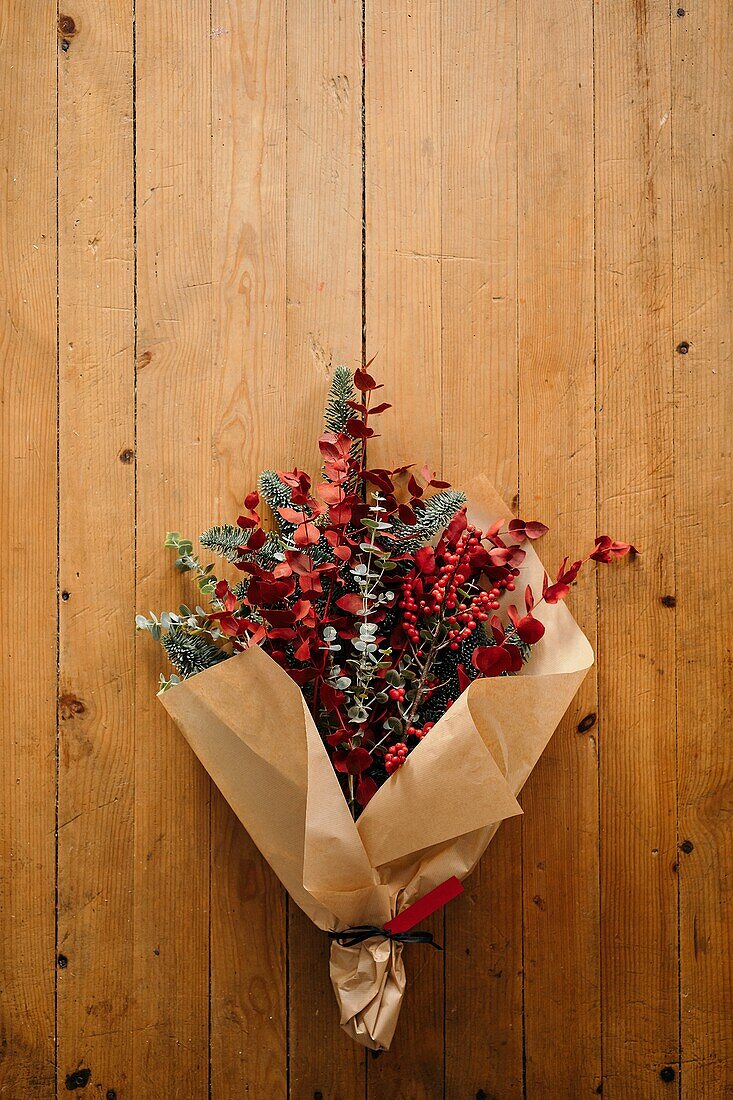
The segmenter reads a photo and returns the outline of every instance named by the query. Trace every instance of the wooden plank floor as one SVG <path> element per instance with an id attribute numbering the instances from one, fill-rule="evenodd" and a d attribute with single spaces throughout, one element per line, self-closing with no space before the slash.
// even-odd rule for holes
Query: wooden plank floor
<path id="1" fill-rule="evenodd" d="M 109 1100 L 474 1100 L 733 1097 L 732 627 L 733 39 L 725 0 L 679 8 L 659 0 L 186 0 L 6 0 L 0 15 L 0 144 L 4 184 L 0 209 L 1 538 L 8 565 L 2 589 L 0 880 L 0 1095 L 10 1100 L 105 1097 Z M 380 458 L 428 460 L 457 483 L 483 469 L 506 497 L 551 525 L 545 556 L 582 550 L 598 529 L 635 541 L 644 551 L 632 564 L 582 581 L 571 606 L 597 648 L 598 662 L 521 796 L 526 815 L 503 826 L 463 896 L 432 922 L 446 952 L 410 955 L 407 997 L 393 1051 L 374 1059 L 338 1029 L 323 937 L 290 902 L 154 698 L 162 654 L 133 632 L 133 613 L 177 604 L 187 592 L 161 545 L 168 527 L 196 535 L 209 522 L 231 518 L 263 465 L 309 465 L 331 366 L 373 355 L 395 409 L 384 419 Z"/>

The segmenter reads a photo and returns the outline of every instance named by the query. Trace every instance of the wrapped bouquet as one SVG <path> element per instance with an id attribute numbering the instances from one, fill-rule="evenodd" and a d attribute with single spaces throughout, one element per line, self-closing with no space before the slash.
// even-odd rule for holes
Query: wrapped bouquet
<path id="1" fill-rule="evenodd" d="M 389 1048 L 406 983 L 402 954 L 405 943 L 431 943 L 432 937 L 414 926 L 457 894 L 503 819 L 522 812 L 516 797 L 592 663 L 592 649 L 563 603 L 585 561 L 610 562 L 635 548 L 602 535 L 584 559 L 566 560 L 549 579 L 532 546 L 547 531 L 543 523 L 513 518 L 485 478 L 475 478 L 464 496 L 429 470 L 369 468 L 366 454 L 376 418 L 391 406 L 373 399 L 379 387 L 367 370 L 334 369 L 319 446 L 323 468 L 316 483 L 301 469 L 262 472 L 235 525 L 213 526 L 200 537 L 201 547 L 225 559 L 222 577 L 176 532 L 166 536 L 179 570 L 192 573 L 204 604 L 139 618 L 136 624 L 161 642 L 176 672 L 161 682 L 161 700 L 293 899 L 331 939 L 331 975 L 344 1028 L 365 1047 Z"/>

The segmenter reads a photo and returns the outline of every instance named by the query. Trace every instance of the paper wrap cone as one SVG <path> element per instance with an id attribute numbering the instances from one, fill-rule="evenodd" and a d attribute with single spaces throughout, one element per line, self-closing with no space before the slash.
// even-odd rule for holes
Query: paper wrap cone
<path id="1" fill-rule="evenodd" d="M 236 814 L 293 899 L 320 928 L 331 931 L 364 924 L 383 926 L 391 917 L 453 875 L 462 881 L 473 869 L 503 819 L 522 813 L 516 797 L 594 660 L 591 647 L 564 605 L 541 605 L 535 611 L 547 630 L 519 675 L 475 680 L 376 794 L 354 823 L 325 747 L 296 683 L 257 646 L 168 689 L 159 697 Z M 390 1048 L 406 984 L 401 943 L 373 938 L 353 948 L 332 943 L 330 970 L 343 1028 L 358 1042 L 375 1050 Z M 483 477 L 468 488 L 470 520 L 484 530 L 498 517 L 511 514 Z M 537 591 L 541 590 L 543 568 L 530 545 L 521 575 Z"/>

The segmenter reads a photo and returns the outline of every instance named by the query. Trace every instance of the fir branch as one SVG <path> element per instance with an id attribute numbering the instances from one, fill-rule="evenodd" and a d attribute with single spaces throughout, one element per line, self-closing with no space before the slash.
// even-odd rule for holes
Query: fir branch
<path id="1" fill-rule="evenodd" d="M 426 500 L 424 507 L 417 511 L 417 521 L 415 525 L 396 523 L 385 542 L 401 553 L 413 551 L 430 541 L 437 533 L 446 527 L 466 501 L 465 494 L 452 490 L 445 490 L 436 493 Z"/>
<path id="2" fill-rule="evenodd" d="M 229 654 L 224 652 L 202 635 L 189 633 L 180 626 L 173 626 L 162 639 L 162 644 L 171 662 L 181 677 L 185 679 L 215 665 L 228 658 Z"/>
<path id="3" fill-rule="evenodd" d="M 349 407 L 348 402 L 357 398 L 352 371 L 346 366 L 341 365 L 335 367 L 332 376 L 331 383 L 324 411 L 324 425 L 326 430 L 335 433 L 348 433 L 346 427 L 347 422 L 354 414 L 353 410 Z"/>
<path id="4" fill-rule="evenodd" d="M 242 556 L 239 551 L 239 547 L 247 543 L 251 532 L 236 525 L 226 524 L 223 525 L 215 525 L 200 535 L 199 541 L 202 547 L 223 557 L 228 561 L 232 563 L 239 561 Z"/>

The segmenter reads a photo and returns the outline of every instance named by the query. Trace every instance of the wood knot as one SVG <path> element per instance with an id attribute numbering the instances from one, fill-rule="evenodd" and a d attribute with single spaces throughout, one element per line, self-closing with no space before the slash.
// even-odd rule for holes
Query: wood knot
<path id="1" fill-rule="evenodd" d="M 58 18 L 57 28 L 59 37 L 68 41 L 78 33 L 78 28 L 72 16 L 64 14 L 60 14 Z"/>
<path id="2" fill-rule="evenodd" d="M 67 1075 L 65 1079 L 65 1086 L 68 1091 L 73 1091 L 81 1088 L 85 1088 L 89 1081 L 91 1076 L 91 1071 L 87 1068 L 82 1068 Z"/>
<path id="3" fill-rule="evenodd" d="M 84 714 L 86 710 L 85 704 L 77 697 L 71 693 L 65 693 L 59 697 L 58 703 L 60 716 L 62 721 Z"/>
<path id="4" fill-rule="evenodd" d="M 676 597 L 673 595 L 663 595 L 660 601 L 664 607 L 671 608 L 676 607 Z"/>
<path id="5" fill-rule="evenodd" d="M 679 354 L 684 355 L 688 353 L 690 349 L 690 345 L 688 341 L 683 341 L 678 344 L 676 349 Z"/>
<path id="6" fill-rule="evenodd" d="M 597 720 L 597 716 L 595 712 L 591 712 L 584 717 L 577 726 L 578 733 L 583 734 L 593 728 Z"/>
<path id="7" fill-rule="evenodd" d="M 120 452 L 119 456 L 119 460 L 124 464 L 132 464 L 134 457 L 134 451 L 130 448 L 125 448 Z"/>
<path id="8" fill-rule="evenodd" d="M 59 968 L 64 969 L 68 966 L 68 958 L 63 954 L 59 954 L 57 957 L 57 964 Z"/>
<path id="9" fill-rule="evenodd" d="M 694 849 L 694 844 L 691 840 L 687 839 L 682 842 L 679 846 L 682 852 L 686 854 L 690 854 Z"/>
<path id="10" fill-rule="evenodd" d="M 664 1066 L 660 1071 L 659 1075 L 661 1080 L 666 1083 L 669 1083 L 675 1080 L 676 1074 L 674 1068 L 671 1066 Z"/>

